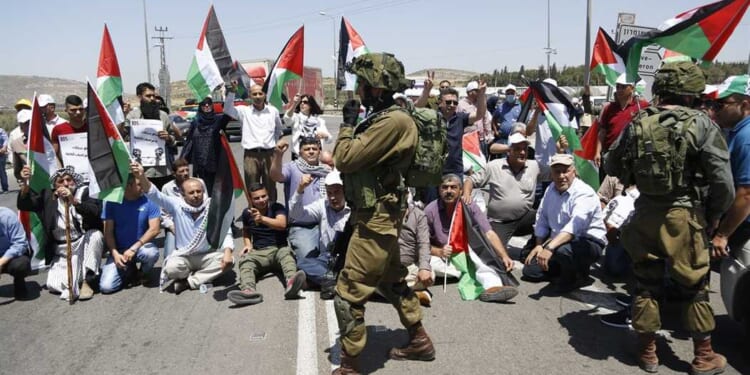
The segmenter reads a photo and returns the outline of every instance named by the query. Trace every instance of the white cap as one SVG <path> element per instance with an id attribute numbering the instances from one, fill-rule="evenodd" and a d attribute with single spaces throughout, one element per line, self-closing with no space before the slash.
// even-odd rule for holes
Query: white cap
<path id="1" fill-rule="evenodd" d="M 394 100 L 401 99 L 406 100 L 407 98 L 405 94 L 403 93 L 397 92 L 399 93 L 394 93 L 392 97 L 393 97 Z"/>
<path id="2" fill-rule="evenodd" d="M 631 81 L 629 81 L 628 82 L 626 73 L 622 73 L 622 74 L 618 76 L 615 83 L 618 84 L 623 85 L 627 85 L 634 86 L 634 83 Z"/>
<path id="3" fill-rule="evenodd" d="M 571 103 L 574 104 L 574 105 L 579 103 L 579 99 L 577 97 L 573 97 L 571 100 Z"/>
<path id="4" fill-rule="evenodd" d="M 530 143 L 526 137 L 522 134 L 517 132 L 509 136 L 508 143 L 511 145 L 524 142 L 528 144 Z"/>
<path id="5" fill-rule="evenodd" d="M 508 84 L 503 90 L 503 94 L 504 93 L 509 90 L 517 91 L 517 90 L 516 86 L 512 84 Z"/>
<path id="6" fill-rule="evenodd" d="M 466 91 L 467 93 L 473 90 L 477 90 L 479 87 L 479 85 L 477 81 L 472 81 L 468 83 L 466 87 Z"/>
<path id="7" fill-rule="evenodd" d="M 48 105 L 49 104 L 54 104 L 55 102 L 54 98 L 51 96 L 47 94 L 40 94 L 37 99 L 40 107 L 44 107 Z"/>
<path id="8" fill-rule="evenodd" d="M 32 111 L 27 109 L 23 109 L 17 113 L 17 122 L 20 123 L 24 123 L 31 120 L 32 115 Z"/>
<path id="9" fill-rule="evenodd" d="M 558 85 L 557 81 L 554 79 L 551 78 L 547 78 L 542 81 L 545 82 L 557 87 Z"/>
<path id="10" fill-rule="evenodd" d="M 326 186 L 337 185 L 343 185 L 343 182 L 341 178 L 340 173 L 339 171 L 334 169 L 335 170 L 333 170 L 327 174 L 324 181 Z"/>

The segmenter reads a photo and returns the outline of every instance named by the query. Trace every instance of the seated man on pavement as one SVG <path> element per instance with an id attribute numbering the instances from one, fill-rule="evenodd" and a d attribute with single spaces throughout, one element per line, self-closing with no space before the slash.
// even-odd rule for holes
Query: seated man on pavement
<path id="1" fill-rule="evenodd" d="M 507 158 L 491 160 L 486 166 L 465 179 L 463 191 L 463 202 L 471 202 L 473 187 L 489 187 L 489 201 L 487 205 L 487 215 L 493 230 L 500 238 L 506 249 L 509 241 L 513 235 L 526 235 L 532 233 L 536 212 L 533 207 L 537 178 L 539 174 L 539 169 L 537 161 L 527 159 L 527 152 L 529 141 L 520 133 L 514 133 L 509 138 L 510 147 Z M 519 259 L 520 253 L 513 258 Z"/>
<path id="2" fill-rule="evenodd" d="M 569 154 L 557 154 L 552 157 L 550 164 L 553 182 L 548 187 L 538 208 L 535 227 L 536 245 L 525 259 L 524 276 L 530 281 L 542 281 L 548 278 L 559 278 L 556 287 L 558 292 L 563 293 L 575 290 L 587 282 L 591 264 L 597 261 L 607 243 L 606 234 L 602 211 L 597 194 L 592 188 L 576 176 L 573 156 Z"/>
<path id="3" fill-rule="evenodd" d="M 343 184 L 339 171 L 333 170 L 325 178 L 326 197 L 322 197 L 308 204 L 304 204 L 304 195 L 308 193 L 308 188 L 313 182 L 312 175 L 304 175 L 290 200 L 289 216 L 302 221 L 316 223 L 319 229 L 319 240 L 316 248 L 305 257 L 297 257 L 297 267 L 305 273 L 308 281 L 321 286 L 321 289 L 335 285 L 335 280 L 327 280 L 331 266 L 331 249 L 338 237 L 343 233 L 352 209 L 346 205 Z M 325 290 L 321 290 L 322 295 Z"/>
<path id="4" fill-rule="evenodd" d="M 45 247 L 45 262 L 50 266 L 47 277 L 47 289 L 54 293 L 60 293 L 61 299 L 74 299 L 87 300 L 92 298 L 94 293 L 87 279 L 94 275 L 98 275 L 104 246 L 101 217 L 101 202 L 89 197 L 88 188 L 82 185 L 82 177 L 70 166 L 55 171 L 50 177 L 51 189 L 45 189 L 38 193 L 31 190 L 28 184 L 30 177 L 30 167 L 25 165 L 21 172 L 23 183 L 17 199 L 17 206 L 19 210 L 36 212 L 41 219 L 47 241 Z M 67 273 L 67 238 L 69 234 L 72 252 L 73 284 L 71 296 Z"/>
<path id="5" fill-rule="evenodd" d="M 189 162 L 183 158 L 179 158 L 172 163 L 171 167 L 174 177 L 174 179 L 164 184 L 161 189 L 162 194 L 173 197 L 182 198 L 182 183 L 190 177 Z M 171 216 L 163 208 L 161 211 L 161 227 L 165 229 L 164 246 L 164 259 L 166 259 L 175 247 L 175 231 L 174 222 Z M 195 179 L 202 180 L 194 177 Z"/>
<path id="6" fill-rule="evenodd" d="M 325 187 L 323 181 L 325 177 L 331 170 L 327 165 L 320 163 L 321 143 L 319 139 L 314 137 L 302 137 L 299 142 L 299 158 L 282 165 L 282 156 L 290 148 L 286 140 L 280 140 L 277 144 L 271 164 L 269 175 L 272 180 L 284 184 L 284 195 L 286 199 L 286 207 L 291 207 L 290 198 L 304 177 L 309 175 L 311 182 L 306 185 L 304 194 L 300 196 L 303 207 L 325 197 Z M 306 258 L 315 251 L 319 242 L 319 235 L 318 222 L 305 217 L 289 216 L 288 221 L 288 241 L 298 261 Z"/>
<path id="7" fill-rule="evenodd" d="M 496 233 L 492 230 L 487 218 L 481 211 L 474 201 L 465 205 L 471 218 L 465 218 L 477 224 L 487 239 L 492 248 L 486 251 L 494 251 L 502 264 L 496 264 L 497 269 L 493 268 L 480 259 L 480 255 L 469 249 L 469 256 L 476 269 L 476 278 L 484 290 L 478 298 L 484 302 L 505 302 L 516 296 L 518 292 L 514 286 L 504 284 L 498 269 L 509 273 L 513 267 L 513 263 L 506 250 Z M 439 191 L 440 198 L 427 205 L 424 210 L 430 230 L 430 240 L 432 248 L 432 255 L 445 258 L 450 258 L 453 249 L 449 243 L 449 235 L 455 209 L 462 209 L 460 199 L 462 188 L 462 182 L 460 176 L 453 174 L 445 174 L 442 179 Z"/>
<path id="8" fill-rule="evenodd" d="M 238 305 L 256 304 L 263 301 L 262 295 L 256 291 L 256 280 L 269 272 L 281 270 L 286 281 L 284 295 L 286 299 L 297 298 L 306 278 L 304 271 L 298 271 L 290 248 L 287 243 L 286 225 L 287 223 L 285 207 L 277 202 L 269 203 L 269 196 L 265 187 L 259 183 L 254 183 L 249 187 L 251 206 L 245 209 L 242 214 L 244 247 L 239 262 L 239 283 L 240 289 L 229 292 L 227 296 L 229 300 Z"/>
<path id="9" fill-rule="evenodd" d="M 406 214 L 402 221 L 402 225 L 398 240 L 400 253 L 400 260 L 402 265 L 405 266 L 408 272 L 405 278 L 407 285 L 414 291 L 422 305 L 430 306 L 432 298 L 430 292 L 426 289 L 434 283 L 435 275 L 432 271 L 431 262 L 431 258 L 430 231 L 428 222 L 424 212 L 411 201 L 411 193 L 409 199 L 409 203 Z"/>
<path id="10" fill-rule="evenodd" d="M 168 279 L 175 280 L 173 286 L 175 294 L 179 294 L 188 289 L 198 289 L 201 284 L 209 283 L 232 268 L 234 262 L 233 255 L 234 243 L 230 228 L 225 236 L 220 248 L 212 248 L 206 237 L 206 222 L 209 216 L 209 205 L 210 201 L 205 191 L 205 186 L 200 180 L 189 178 L 182 183 L 182 198 L 164 195 L 146 177 L 142 166 L 137 163 L 131 163 L 131 172 L 140 182 L 141 187 L 146 193 L 146 197 L 168 212 L 172 217 L 174 221 L 176 249 L 164 261 L 160 283 L 161 288 Z"/>
<path id="11" fill-rule="evenodd" d="M 121 289 L 126 282 L 135 285 L 139 283 L 146 284 L 149 278 L 149 274 L 159 258 L 159 248 L 151 241 L 160 233 L 160 210 L 158 206 L 143 195 L 140 182 L 131 174 L 128 179 L 122 203 L 117 203 L 105 201 L 103 206 L 102 217 L 104 221 L 104 236 L 106 245 L 111 253 L 102 269 L 100 280 L 100 292 L 105 293 L 113 293 Z M 141 267 L 139 271 L 136 266 L 136 262 L 141 262 Z"/>
<path id="12" fill-rule="evenodd" d="M 27 290 L 25 282 L 25 277 L 31 272 L 29 252 L 29 248 L 24 229 L 18 217 L 17 213 L 6 207 L 0 207 L 0 274 L 5 273 L 9 274 L 13 277 L 14 293 L 15 298 L 21 299 L 27 297 Z"/>

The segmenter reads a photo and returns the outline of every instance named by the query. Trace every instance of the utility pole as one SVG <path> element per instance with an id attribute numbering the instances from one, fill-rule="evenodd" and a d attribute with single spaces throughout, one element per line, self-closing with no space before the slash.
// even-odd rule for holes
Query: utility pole
<path id="1" fill-rule="evenodd" d="M 167 107 L 171 107 L 171 97 L 170 76 L 166 62 L 165 47 L 165 40 L 173 39 L 173 37 L 167 36 L 165 35 L 168 30 L 168 27 L 154 27 L 155 31 L 160 35 L 151 38 L 154 39 L 158 39 L 159 43 L 155 46 L 160 47 L 160 68 L 158 76 L 159 76 L 159 92 L 164 100 Z"/>
<path id="2" fill-rule="evenodd" d="M 548 0 L 547 3 L 547 45 L 544 49 L 547 56 L 547 77 L 551 79 L 550 60 L 550 54 L 557 54 L 556 49 L 551 48 L 550 41 L 551 32 L 550 23 L 550 0 Z"/>
<path id="3" fill-rule="evenodd" d="M 147 23 L 146 4 L 145 0 L 141 3 L 143 4 L 144 26 L 144 32 L 146 52 L 147 66 L 147 77 L 146 82 L 150 82 L 152 78 L 151 74 L 150 55 L 150 47 L 148 33 Z"/>
<path id="4" fill-rule="evenodd" d="M 590 71 L 589 67 L 591 58 L 591 44 L 590 40 L 591 28 L 591 0 L 587 0 L 587 9 L 585 39 L 585 60 L 583 65 L 584 67 L 584 85 L 590 85 Z"/>

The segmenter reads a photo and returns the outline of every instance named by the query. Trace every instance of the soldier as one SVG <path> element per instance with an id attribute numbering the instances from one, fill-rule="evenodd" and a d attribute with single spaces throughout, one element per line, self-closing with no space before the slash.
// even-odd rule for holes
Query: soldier
<path id="1" fill-rule="evenodd" d="M 709 284 L 709 251 L 705 232 L 714 230 L 722 214 L 729 206 L 734 196 L 727 145 L 719 129 L 703 112 L 689 108 L 705 88 L 705 74 L 691 62 L 678 62 L 664 65 L 656 74 L 653 90 L 658 104 L 641 111 L 606 154 L 605 169 L 608 175 L 618 176 L 625 185 L 636 185 L 640 192 L 631 221 L 623 226 L 621 235 L 622 243 L 633 260 L 633 269 L 637 282 L 632 311 L 632 325 L 639 337 L 638 364 L 646 372 L 656 372 L 658 367 L 655 339 L 655 332 L 660 329 L 659 300 L 663 295 L 664 273 L 667 272 L 672 282 L 686 302 L 684 306 L 684 323 L 693 338 L 695 356 L 692 362 L 691 374 L 715 374 L 723 372 L 727 362 L 723 356 L 713 351 L 710 334 L 715 328 L 714 315 L 708 298 Z"/>
<path id="2" fill-rule="evenodd" d="M 349 70 L 357 76 L 358 94 L 366 108 L 371 109 L 371 114 L 355 127 L 360 106 L 359 101 L 351 100 L 344 105 L 343 119 L 334 152 L 335 164 L 344 176 L 345 197 L 353 209 L 351 219 L 355 229 L 349 244 L 344 267 L 339 275 L 335 291 L 334 303 L 341 334 L 341 366 L 332 374 L 358 374 L 356 359 L 366 344 L 366 329 L 364 320 L 365 304 L 377 287 L 397 309 L 401 322 L 408 330 L 410 341 L 406 347 L 390 349 L 389 358 L 397 360 L 434 360 L 435 350 L 421 322 L 422 314 L 418 298 L 405 282 L 406 268 L 400 264 L 398 239 L 401 223 L 406 210 L 406 198 L 403 177 L 415 154 L 418 136 L 417 127 L 412 119 L 394 103 L 393 94 L 404 90 L 407 84 L 402 63 L 389 53 L 371 53 L 355 58 Z"/>

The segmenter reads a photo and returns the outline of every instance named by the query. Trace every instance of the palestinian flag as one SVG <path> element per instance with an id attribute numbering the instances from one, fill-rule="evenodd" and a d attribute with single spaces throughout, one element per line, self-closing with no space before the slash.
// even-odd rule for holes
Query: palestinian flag
<path id="1" fill-rule="evenodd" d="M 286 83 L 292 80 L 301 79 L 303 74 L 304 36 L 304 26 L 302 26 L 291 37 L 284 47 L 264 83 L 263 91 L 267 94 L 268 102 L 279 110 L 279 112 L 283 112 L 284 102 L 282 98 L 283 93 Z"/>
<path id="2" fill-rule="evenodd" d="M 642 48 L 650 44 L 657 44 L 665 48 L 698 60 L 709 62 L 713 61 L 740 21 L 750 4 L 750 0 L 723 0 L 684 12 L 671 19 L 665 21 L 660 30 L 653 31 L 641 36 L 632 38 L 626 43 L 624 48 L 629 51 L 626 64 L 629 79 L 636 77 L 641 55 Z"/>
<path id="3" fill-rule="evenodd" d="M 458 199 L 455 205 L 450 227 L 448 244 L 452 247 L 452 252 L 450 261 L 462 274 L 458 284 L 458 290 L 463 300 L 474 300 L 482 293 L 483 289 L 482 285 L 476 280 L 476 267 L 470 258 L 469 249 L 469 241 L 465 214 L 462 201 Z"/>
<path id="4" fill-rule="evenodd" d="M 597 71 L 604 75 L 607 85 L 614 87 L 618 76 L 625 72 L 625 64 L 617 45 L 613 39 L 607 34 L 605 30 L 600 27 L 598 31 L 593 49 L 593 53 L 590 68 L 592 72 Z"/>
<path id="5" fill-rule="evenodd" d="M 202 29 L 192 62 L 189 69 L 187 77 L 187 83 L 197 100 L 201 100 L 208 96 L 220 85 L 224 82 L 224 78 L 229 74 L 232 68 L 232 60 L 217 17 L 213 5 L 210 8 Z"/>
<path id="6" fill-rule="evenodd" d="M 58 167 L 58 161 L 50 140 L 47 128 L 44 124 L 44 120 L 35 94 L 32 107 L 32 116 L 29 127 L 29 135 L 27 159 L 30 167 L 30 175 L 29 188 L 38 194 L 43 190 L 52 188 L 49 179 L 51 175 Z M 19 216 L 24 227 L 33 253 L 31 261 L 33 268 L 38 268 L 44 265 L 46 257 L 45 249 L 46 237 L 41 218 L 34 212 L 19 211 Z"/>
<path id="7" fill-rule="evenodd" d="M 236 163 L 226 137 L 222 134 L 219 140 L 217 161 L 218 165 L 227 166 L 227 168 L 219 168 L 216 174 L 210 199 L 206 230 L 206 238 L 212 249 L 221 249 L 224 240 L 228 232 L 234 217 L 234 199 L 240 195 L 244 190 L 243 182 Z"/>
<path id="8" fill-rule="evenodd" d="M 529 94 L 537 104 L 538 109 L 545 118 L 545 122 L 536 126 L 539 134 L 549 134 L 548 142 L 556 142 L 564 134 L 572 151 L 582 150 L 581 143 L 576 133 L 577 125 L 574 114 L 574 109 L 570 97 L 556 86 L 546 82 L 536 81 L 529 83 Z M 599 184 L 598 170 L 591 162 L 574 153 L 576 169 L 579 177 L 597 191 Z M 549 160 L 552 155 L 538 155 L 543 160 Z M 543 150 L 539 148 L 537 153 Z"/>
<path id="9" fill-rule="evenodd" d="M 116 126 L 110 117 L 103 103 L 89 81 L 87 85 L 88 89 L 87 96 L 88 105 L 87 110 L 88 134 L 88 155 L 90 163 L 90 172 L 89 193 L 91 197 L 106 201 L 121 203 L 123 198 L 129 172 L 130 155 Z"/>
<path id="10" fill-rule="evenodd" d="M 238 87 L 236 93 L 236 98 L 245 99 L 249 98 L 249 91 L 250 87 L 254 84 L 251 77 L 244 68 L 236 59 L 232 65 L 232 69 L 230 73 L 231 80 L 236 80 L 238 83 Z"/>
<path id="11" fill-rule="evenodd" d="M 115 124 L 121 124 L 126 120 L 122 109 L 122 96 L 123 90 L 121 76 L 117 58 L 110 36 L 107 26 L 105 23 L 100 52 L 97 74 L 97 91 Z"/>
<path id="12" fill-rule="evenodd" d="M 338 62 L 337 86 L 337 90 L 356 91 L 356 76 L 346 71 L 346 64 L 356 57 L 369 52 L 362 38 L 359 34 L 343 16 L 340 29 Z"/>
<path id="13" fill-rule="evenodd" d="M 485 167 L 486 163 L 486 159 L 481 150 L 479 139 L 479 131 L 473 131 L 463 135 L 462 143 L 463 151 L 463 160 L 464 166 L 471 165 L 472 170 L 476 172 Z"/>
<path id="14" fill-rule="evenodd" d="M 595 163 L 598 135 L 599 122 L 597 118 L 593 123 L 580 140 L 581 149 L 574 151 L 574 156 L 576 168 L 579 174 L 584 181 L 597 191 L 600 185 L 599 174 L 599 168 Z"/>

